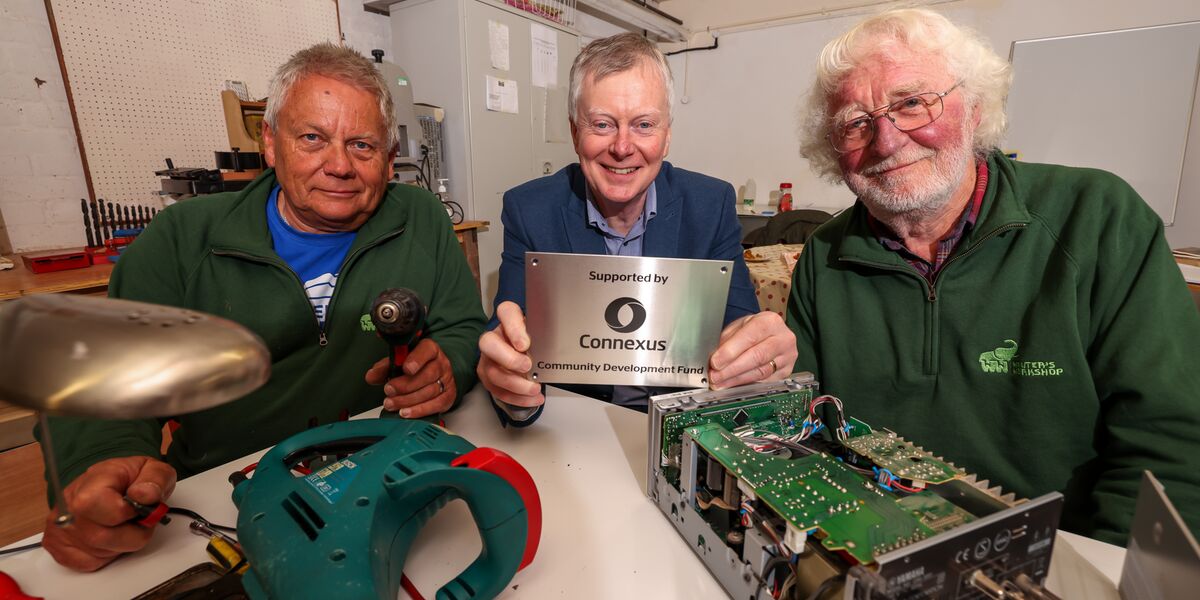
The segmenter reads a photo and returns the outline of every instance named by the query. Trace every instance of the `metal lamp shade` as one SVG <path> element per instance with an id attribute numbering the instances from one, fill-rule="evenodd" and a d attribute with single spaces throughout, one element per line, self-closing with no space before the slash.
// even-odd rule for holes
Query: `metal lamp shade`
<path id="1" fill-rule="evenodd" d="M 195 311 L 132 301 L 75 295 L 50 294 L 25 297 L 0 305 L 0 400 L 50 414 L 113 419 L 163 417 L 202 410 L 239 398 L 267 382 L 270 372 L 270 355 L 260 337 L 235 322 Z"/>

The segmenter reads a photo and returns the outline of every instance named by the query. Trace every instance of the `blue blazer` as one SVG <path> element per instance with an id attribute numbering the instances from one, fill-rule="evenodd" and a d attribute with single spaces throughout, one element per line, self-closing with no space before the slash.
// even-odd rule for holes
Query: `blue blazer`
<path id="1" fill-rule="evenodd" d="M 723 324 L 760 311 L 742 254 L 740 225 L 736 217 L 734 191 L 731 185 L 718 179 L 676 168 L 665 161 L 656 179 L 657 213 L 648 223 L 643 240 L 643 255 L 649 257 L 715 259 L 735 261 Z M 603 235 L 589 224 L 586 209 L 586 180 L 578 163 L 563 168 L 555 174 L 528 182 L 504 193 L 501 219 L 505 237 L 495 306 L 506 300 L 515 302 L 525 311 L 525 255 L 526 251 L 607 254 Z M 494 328 L 499 322 L 494 315 L 488 329 Z"/>

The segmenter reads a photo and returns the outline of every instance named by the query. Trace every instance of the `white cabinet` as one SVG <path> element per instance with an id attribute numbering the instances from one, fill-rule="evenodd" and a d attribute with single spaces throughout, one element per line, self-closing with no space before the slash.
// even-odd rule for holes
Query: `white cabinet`
<path id="1" fill-rule="evenodd" d="M 493 0 L 412 0 L 390 5 L 393 48 L 390 58 L 406 70 L 414 84 L 414 100 L 445 108 L 443 177 L 449 178 L 451 198 L 462 204 L 468 219 L 489 221 L 489 229 L 479 235 L 480 274 L 484 306 L 489 314 L 496 289 L 504 235 L 500 219 L 503 192 L 524 182 L 554 172 L 576 160 L 569 133 L 566 105 L 570 66 L 579 50 L 579 36 L 573 30 Z M 556 87 L 533 87 L 533 46 L 530 29 L 535 23 L 550 28 L 557 41 Z M 517 113 L 487 110 L 488 76 L 517 84 Z M 507 28 L 508 70 L 493 67 L 493 36 Z"/>

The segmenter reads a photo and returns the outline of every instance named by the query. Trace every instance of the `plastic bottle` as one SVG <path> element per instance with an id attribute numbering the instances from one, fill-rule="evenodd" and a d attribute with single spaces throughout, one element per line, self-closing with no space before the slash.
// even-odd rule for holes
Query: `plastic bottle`
<path id="1" fill-rule="evenodd" d="M 749 178 L 744 188 L 743 209 L 744 212 L 749 213 L 753 212 L 753 208 L 755 203 L 756 191 L 756 184 L 753 178 Z"/>
<path id="2" fill-rule="evenodd" d="M 793 184 L 786 182 L 780 184 L 779 191 L 779 212 L 784 212 L 792 210 L 793 206 L 792 185 Z"/>
<path id="3" fill-rule="evenodd" d="M 446 183 L 449 180 L 445 178 L 438 178 L 438 184 L 437 197 L 440 199 L 449 217 L 453 220 L 454 215 Z"/>

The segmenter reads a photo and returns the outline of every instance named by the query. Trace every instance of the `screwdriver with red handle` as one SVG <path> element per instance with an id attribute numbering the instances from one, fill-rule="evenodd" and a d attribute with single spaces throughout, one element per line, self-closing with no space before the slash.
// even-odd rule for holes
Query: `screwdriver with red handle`
<path id="1" fill-rule="evenodd" d="M 131 521 L 145 528 L 150 528 L 159 523 L 164 524 L 170 523 L 170 517 L 167 515 L 169 508 L 165 503 L 160 502 L 155 505 L 148 505 L 140 503 L 125 495 L 124 500 L 134 509 L 136 516 Z"/>

